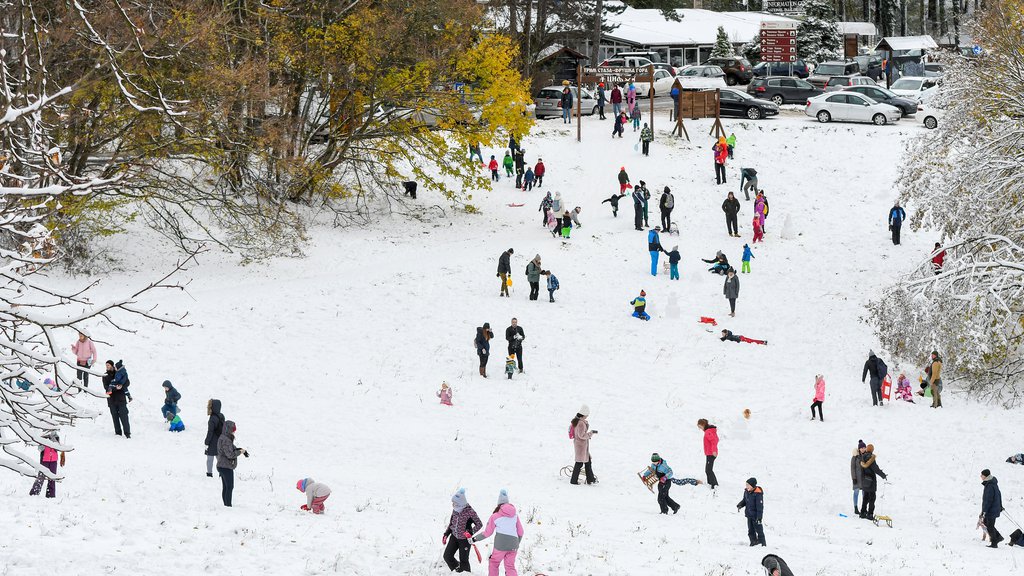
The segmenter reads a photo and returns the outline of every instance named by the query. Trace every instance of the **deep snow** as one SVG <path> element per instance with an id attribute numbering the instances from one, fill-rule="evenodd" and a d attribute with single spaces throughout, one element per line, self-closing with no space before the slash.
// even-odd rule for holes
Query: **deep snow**
<path id="1" fill-rule="evenodd" d="M 1020 450 L 1021 413 L 974 404 L 954 390 L 945 392 L 943 411 L 898 402 L 876 409 L 859 377 L 869 348 L 876 348 L 862 308 L 884 286 L 924 260 L 937 235 L 904 230 L 903 245 L 894 248 L 884 227 L 902 152 L 925 129 L 910 119 L 893 126 L 829 124 L 789 115 L 761 122 L 724 120 L 739 139 L 728 185 L 714 186 L 707 121 L 686 122 L 693 143 L 667 138 L 663 117 L 649 159 L 632 150 L 637 132 L 610 141 L 611 122 L 585 118 L 583 144 L 558 120 L 543 122 L 522 141 L 531 165 L 541 155 L 548 169 L 543 190 L 515 191 L 507 178 L 472 199 L 483 213 L 416 223 L 386 217 L 362 230 L 315 229 L 305 257 L 239 267 L 226 255 L 208 253 L 184 277 L 194 279 L 187 294 L 158 304 L 190 313 L 190 329 L 144 327 L 138 335 L 114 334 L 100 324 L 94 328 L 117 347 L 98 346 L 100 359 L 124 359 L 132 377 L 132 440 L 113 436 L 107 413 L 66 432 L 74 446 L 55 502 L 27 496 L 31 480 L 0 473 L 8 512 L 1 518 L 3 574 L 448 574 L 437 566 L 452 493 L 461 485 L 485 521 L 503 486 L 519 510 L 527 532 L 517 560 L 521 575 L 756 574 L 766 551 L 784 556 L 797 575 L 1018 574 L 1016 549 L 984 549 L 975 526 L 981 500 L 980 469 L 989 467 L 1000 480 L 1006 510 L 1019 522 L 1024 516 L 1020 491 L 1024 469 L 1003 462 Z M 755 165 L 771 204 L 765 244 L 756 245 L 751 274 L 743 274 L 737 317 L 731 320 L 720 282 L 700 261 L 722 248 L 737 267 L 743 243 L 750 241 L 752 202 L 742 202 L 741 239 L 727 237 L 720 205 L 728 190 L 738 191 L 738 168 Z M 645 233 L 634 231 L 628 196 L 616 220 L 600 201 L 614 193 L 620 165 L 652 190 L 651 226 L 658 222 L 656 199 L 665 184 L 675 192 L 680 237 L 661 236 L 665 248 L 680 245 L 682 280 L 650 277 Z M 635 477 L 656 450 L 680 476 L 704 478 L 701 436 L 694 423 L 703 416 L 720 426 L 717 494 L 705 486 L 672 488 L 682 509 L 677 516 L 659 516 L 654 496 Z M 220 481 L 204 476 L 205 404 L 210 396 L 222 399 L 226 416 L 238 423 L 237 443 L 253 454 L 238 464 L 233 510 L 219 505 Z M 859 438 L 872 443 L 891 482 L 881 487 L 876 512 L 895 518 L 893 529 L 838 515 L 851 513 L 849 458 Z M 127 270 L 102 283 L 97 296 L 152 278 L 175 258 L 153 235 L 141 234 L 109 239 Z M 558 470 L 573 460 L 567 425 L 581 403 L 590 405 L 596 486 L 571 486 Z M 581 206 L 583 226 L 564 245 L 541 228 L 537 206 L 546 190 L 561 191 L 568 207 Z M 750 475 L 764 487 L 767 549 L 747 547 L 744 518 L 734 508 Z M 562 283 L 554 304 L 527 301 L 526 262 L 537 252 Z M 525 330 L 525 374 L 503 379 L 504 329 L 515 315 Z M 302 514 L 295 481 L 308 475 L 333 487 L 326 517 Z M 164 378 L 180 390 L 186 432 L 171 435 L 159 415 Z M 496 334 L 487 381 L 477 375 L 473 328 L 489 321 Z M 696 320 L 714 315 L 723 327 L 772 342 L 768 347 L 721 342 Z M 498 299 L 497 256 L 514 246 L 514 297 Z M 808 421 L 814 375 L 820 371 L 828 382 L 824 423 Z M 629 302 L 642 289 L 647 291 L 649 324 L 632 319 Z M 454 407 L 440 406 L 435 395 L 443 379 L 454 387 Z M 919 372 L 880 351 L 893 372 Z M 799 236 L 779 238 L 787 216 Z M 1004 517 L 997 525 L 1007 536 L 1013 525 Z M 423 206 L 441 202 L 423 193 Z M 668 317 L 674 299 L 680 316 Z"/>

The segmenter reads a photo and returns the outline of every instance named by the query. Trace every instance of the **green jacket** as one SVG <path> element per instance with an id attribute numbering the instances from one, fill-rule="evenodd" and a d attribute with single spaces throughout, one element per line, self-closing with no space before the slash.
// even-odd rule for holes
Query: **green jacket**
<path id="1" fill-rule="evenodd" d="M 730 135 L 726 140 L 727 145 L 731 147 L 734 147 L 736 143 L 736 138 L 734 134 L 730 134 Z"/>
<path id="2" fill-rule="evenodd" d="M 649 127 L 647 128 L 642 128 L 640 136 L 641 140 L 645 142 L 649 142 L 653 140 L 653 134 Z"/>
<path id="3" fill-rule="evenodd" d="M 510 155 L 506 155 L 503 160 L 503 165 L 507 168 L 511 168 L 513 165 L 513 159 Z"/>

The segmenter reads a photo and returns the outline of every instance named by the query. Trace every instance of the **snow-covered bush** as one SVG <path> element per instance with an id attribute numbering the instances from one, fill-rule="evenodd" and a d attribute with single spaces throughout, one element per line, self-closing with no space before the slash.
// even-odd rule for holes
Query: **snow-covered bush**
<path id="1" fill-rule="evenodd" d="M 806 0 L 803 5 L 806 17 L 799 25 L 797 32 L 797 48 L 798 56 L 804 60 L 815 64 L 826 61 L 837 59 L 841 57 L 841 39 L 838 28 L 836 14 L 832 3 L 827 0 Z"/>

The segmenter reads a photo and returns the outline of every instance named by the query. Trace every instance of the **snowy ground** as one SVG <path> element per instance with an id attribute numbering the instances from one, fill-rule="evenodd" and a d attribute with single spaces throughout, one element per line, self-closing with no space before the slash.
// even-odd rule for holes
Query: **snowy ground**
<path id="1" fill-rule="evenodd" d="M 193 327 L 116 336 L 117 349 L 100 346 L 100 358 L 124 358 L 132 376 L 132 440 L 113 436 L 107 414 L 66 434 L 74 445 L 56 501 L 27 497 L 30 480 L 0 473 L 7 511 L 0 520 L 2 574 L 447 574 L 436 566 L 453 490 L 462 487 L 485 520 L 503 486 L 518 507 L 527 532 L 517 561 L 521 574 L 576 575 L 673 574 L 726 576 L 759 573 L 759 560 L 768 550 L 784 557 L 798 575 L 1019 574 L 1018 551 L 984 549 L 975 526 L 981 498 L 979 471 L 989 466 L 1000 480 L 1006 509 L 1020 521 L 1024 470 L 1002 462 L 1020 447 L 1021 414 L 977 405 L 952 390 L 942 411 L 902 403 L 874 409 L 859 373 L 873 340 L 862 307 L 881 287 L 925 258 L 936 235 L 905 232 L 903 246 L 892 246 L 884 227 L 902 150 L 925 130 L 914 120 L 891 126 L 819 124 L 810 119 L 788 117 L 758 122 L 724 120 L 739 139 L 727 186 L 715 187 L 706 121 L 687 122 L 692 144 L 660 136 L 649 159 L 633 151 L 633 139 L 609 140 L 610 122 L 585 119 L 583 144 L 557 120 L 544 122 L 523 141 L 529 163 L 543 156 L 548 169 L 544 190 L 517 192 L 507 180 L 474 198 L 482 213 L 421 224 L 386 219 L 366 230 L 315 229 L 306 258 L 240 267 L 218 253 L 203 256 L 188 294 L 160 305 L 189 311 Z M 600 201 L 612 194 L 619 166 L 657 193 L 667 184 L 675 193 L 681 237 L 661 237 L 682 251 L 681 281 L 650 277 L 645 233 L 633 231 L 628 200 L 616 220 Z M 749 241 L 752 203 L 742 203 L 740 240 L 726 236 L 720 204 L 745 165 L 757 167 L 771 204 L 765 243 L 756 247 L 751 275 L 743 275 L 737 318 L 730 320 L 720 281 L 699 261 L 722 249 L 737 265 L 743 243 Z M 703 486 L 672 489 L 683 510 L 676 516 L 659 516 L 655 498 L 635 477 L 656 450 L 680 476 L 704 477 L 699 417 L 718 423 L 721 437 L 717 495 Z M 239 460 L 233 510 L 219 505 L 219 480 L 204 477 L 205 403 L 219 397 L 252 458 Z M 877 513 L 894 517 L 892 529 L 850 517 L 849 457 L 859 438 L 872 443 L 891 482 L 880 489 Z M 172 260 L 155 237 L 111 239 L 129 270 L 104 283 L 99 292 L 148 280 Z M 558 470 L 573 460 L 567 425 L 581 403 L 590 405 L 597 487 L 571 486 Z M 565 245 L 542 230 L 537 206 L 545 190 L 561 191 L 569 207 L 581 205 L 583 225 Z M 744 518 L 734 508 L 749 475 L 764 487 L 767 549 L 747 547 Z M 526 330 L 526 373 L 509 382 L 501 377 L 502 332 L 514 315 Z M 561 281 L 557 303 L 529 302 L 523 268 L 536 252 Z M 334 488 L 324 518 L 302 514 L 294 481 L 309 475 Z M 181 391 L 185 433 L 168 434 L 159 414 L 165 377 Z M 477 376 L 473 329 L 488 320 L 498 335 L 487 381 Z M 710 315 L 737 333 L 770 340 L 770 347 L 721 342 L 696 321 Z M 513 246 L 514 297 L 497 298 L 496 257 Z M 808 421 L 814 373 L 828 379 L 824 423 Z M 634 320 L 628 303 L 642 289 L 647 290 L 651 323 Z M 455 389 L 455 407 L 440 407 L 434 395 L 443 379 Z M 799 236 L 779 238 L 787 216 Z M 918 371 L 883 354 L 892 370 Z M 680 317 L 668 317 L 674 300 Z"/>

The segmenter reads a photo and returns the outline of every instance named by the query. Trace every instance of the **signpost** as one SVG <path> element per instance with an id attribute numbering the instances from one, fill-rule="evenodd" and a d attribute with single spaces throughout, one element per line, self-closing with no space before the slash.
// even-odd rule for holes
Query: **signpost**
<path id="1" fill-rule="evenodd" d="M 762 21 L 760 29 L 761 59 L 766 62 L 780 62 L 791 63 L 797 59 L 797 22 L 771 21 Z"/>
<path id="2" fill-rule="evenodd" d="M 783 15 L 804 15 L 803 0 L 763 0 L 764 10 L 769 13 Z"/>

